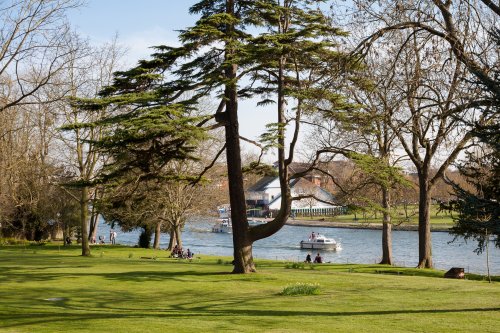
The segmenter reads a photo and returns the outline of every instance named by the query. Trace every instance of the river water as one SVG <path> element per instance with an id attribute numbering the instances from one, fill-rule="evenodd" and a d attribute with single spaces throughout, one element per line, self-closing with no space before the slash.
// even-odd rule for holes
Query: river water
<path id="1" fill-rule="evenodd" d="M 303 261 L 307 254 L 308 250 L 300 250 L 299 242 L 308 238 L 312 231 L 322 234 L 330 238 L 334 238 L 342 244 L 342 251 L 320 251 L 325 262 L 340 263 L 360 263 L 367 264 L 379 262 L 381 255 L 381 230 L 349 229 L 336 228 L 293 226 L 285 225 L 279 232 L 268 238 L 255 242 L 253 249 L 254 258 L 260 258 L 293 261 Z M 432 232 L 432 241 L 433 261 L 436 269 L 447 270 L 452 267 L 463 267 L 466 272 L 486 274 L 487 270 L 486 257 L 485 253 L 478 255 L 474 253 L 475 243 L 470 241 L 466 243 L 461 239 L 451 243 L 454 237 L 445 232 Z M 182 235 L 184 249 L 190 248 L 196 255 L 213 255 L 232 256 L 232 235 L 209 232 L 216 220 L 200 218 L 187 224 Z M 393 258 L 396 266 L 415 267 L 418 262 L 418 233 L 414 231 L 393 231 Z M 490 274 L 495 275 L 500 275 L 500 249 L 494 248 L 492 241 L 489 250 Z M 140 230 L 124 233 L 117 229 L 117 243 L 132 246 L 137 244 Z M 105 235 L 109 241 L 109 225 L 101 222 L 99 226 L 99 235 Z M 166 234 L 162 234 L 161 241 L 161 247 L 166 248 L 170 237 Z"/>

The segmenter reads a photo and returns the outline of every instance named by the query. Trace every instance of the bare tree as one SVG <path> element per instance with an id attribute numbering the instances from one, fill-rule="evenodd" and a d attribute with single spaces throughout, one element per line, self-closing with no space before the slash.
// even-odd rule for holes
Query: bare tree
<path id="1" fill-rule="evenodd" d="M 480 98 L 474 86 L 468 84 L 473 75 L 494 88 L 496 84 L 484 62 L 496 52 L 489 42 L 487 31 L 496 19 L 490 9 L 476 2 L 464 1 L 455 1 L 423 0 L 414 2 L 394 1 L 354 1 L 352 22 L 366 31 L 365 36 L 360 39 L 355 52 L 364 56 L 377 55 L 379 45 L 391 45 L 396 50 L 392 68 L 399 85 L 399 93 L 405 98 L 404 107 L 397 115 L 396 121 L 392 123 L 392 129 L 396 132 L 405 152 L 410 158 L 418 173 L 420 197 L 419 202 L 419 267 L 432 267 L 429 215 L 431 191 L 437 181 L 461 151 L 466 148 L 472 138 L 470 129 L 465 128 L 461 120 L 482 121 L 476 108 L 489 102 Z M 435 174 L 430 173 L 432 169 L 436 170 Z"/>
<path id="2" fill-rule="evenodd" d="M 79 187 L 80 196 L 75 198 L 80 204 L 80 215 L 82 235 L 82 255 L 86 256 L 90 255 L 89 240 L 92 236 L 89 232 L 89 204 L 102 195 L 103 188 L 93 184 L 100 168 L 104 165 L 105 156 L 94 146 L 94 142 L 100 139 L 104 129 L 99 126 L 84 128 L 77 126 L 72 126 L 68 124 L 97 122 L 106 115 L 106 109 L 91 113 L 84 113 L 69 102 L 75 98 L 89 98 L 96 97 L 101 88 L 111 83 L 113 72 L 117 70 L 119 65 L 119 60 L 123 52 L 117 44 L 116 37 L 110 43 L 94 49 L 76 37 L 73 42 L 79 45 L 80 52 L 66 60 L 70 68 L 60 77 L 62 89 L 69 91 L 68 98 L 60 102 L 56 111 L 62 122 L 65 130 L 59 134 L 64 146 L 65 158 L 59 162 L 65 166 L 66 170 L 74 172 L 74 178 L 70 185 Z M 93 204 L 90 218 L 92 233 L 95 234 L 98 214 Z M 69 194 L 74 195 L 70 190 Z"/>
<path id="3" fill-rule="evenodd" d="M 496 59 L 495 55 L 497 51 L 488 32 L 497 24 L 500 11 L 498 5 L 488 0 L 475 1 L 463 0 L 453 1 L 431 0 L 423 0 L 415 2 L 395 1 L 356 1 L 354 3 L 358 10 L 357 15 L 365 18 L 367 22 L 377 22 L 377 25 L 358 46 L 358 51 L 365 53 L 380 38 L 390 35 L 395 32 L 403 30 L 413 31 L 431 36 L 441 40 L 448 45 L 448 50 L 455 56 L 457 60 L 464 64 L 468 72 L 475 76 L 497 96 L 500 96 L 500 85 L 491 70 L 492 65 L 489 61 Z"/>
<path id="4" fill-rule="evenodd" d="M 2 226 L 10 236 L 38 240 L 47 237 L 51 225 L 56 228 L 57 212 L 53 203 L 55 199 L 64 200 L 58 191 L 57 181 L 61 172 L 54 160 L 52 150 L 56 140 L 54 119 L 48 104 L 33 104 L 13 107 L 1 113 L 0 118 L 0 155 L 2 156 L 0 164 L 0 175 L 1 179 L 0 196 L 2 203 Z M 37 98 L 43 98 L 42 90 L 37 93 Z"/>
<path id="5" fill-rule="evenodd" d="M 444 172 L 462 150 L 466 149 L 472 138 L 471 128 L 465 128 L 462 119 L 474 119 L 481 121 L 482 115 L 478 113 L 476 108 L 483 102 L 476 100 L 477 91 L 461 79 L 468 74 L 461 63 L 457 58 L 448 59 L 447 54 L 434 47 L 437 43 L 430 47 L 426 42 L 427 36 L 418 37 L 411 32 L 409 37 L 408 48 L 401 51 L 402 63 L 399 67 L 402 75 L 401 92 L 405 99 L 405 109 L 397 115 L 397 119 L 391 124 L 406 152 L 417 170 L 419 190 L 419 267 L 432 267 L 432 258 L 430 226 L 430 215 L 431 191 L 438 180 L 442 177 Z M 432 169 L 437 170 L 433 175 Z"/>
<path id="6" fill-rule="evenodd" d="M 69 9 L 81 5 L 81 0 L 49 0 L 45 1 L 33 0 L 7 0 L 0 3 L 0 20 L 2 24 L 0 28 L 0 79 L 2 83 L 0 94 L 0 113 L 17 105 L 37 104 L 42 102 L 33 98 L 42 87 L 58 84 L 54 80 L 57 75 L 68 68 L 68 56 L 76 51 L 69 42 L 71 34 L 69 25 L 64 22 L 65 12 Z M 48 103 L 61 98 L 66 94 L 55 95 L 49 100 L 44 100 L 43 103 Z"/>

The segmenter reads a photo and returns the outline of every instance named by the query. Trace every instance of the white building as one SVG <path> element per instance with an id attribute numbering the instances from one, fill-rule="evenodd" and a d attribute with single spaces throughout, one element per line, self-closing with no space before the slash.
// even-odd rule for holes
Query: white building
<path id="1" fill-rule="evenodd" d="M 304 178 L 295 179 L 290 182 L 292 197 L 305 196 L 312 196 L 310 197 L 292 201 L 292 214 L 301 215 L 311 215 L 315 216 L 336 215 L 342 211 L 342 207 L 334 204 L 335 199 L 333 195 L 312 182 Z M 281 203 L 281 191 L 278 177 L 264 177 L 246 191 L 246 200 L 251 212 L 254 212 L 249 215 L 256 216 L 267 215 L 269 211 L 273 212 L 279 210 Z"/>

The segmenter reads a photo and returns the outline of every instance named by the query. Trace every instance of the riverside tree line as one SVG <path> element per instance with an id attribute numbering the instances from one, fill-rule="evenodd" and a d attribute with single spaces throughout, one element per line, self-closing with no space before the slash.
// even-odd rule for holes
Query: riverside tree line
<path id="1" fill-rule="evenodd" d="M 401 169 L 410 167 L 416 171 L 419 209 L 419 267 L 432 268 L 430 202 L 437 184 L 443 180 L 453 187 L 456 198 L 450 205 L 459 212 L 453 233 L 477 240 L 480 252 L 492 236 L 499 247 L 499 146 L 499 7 L 491 1 L 366 1 L 262 0 L 256 1 L 234 0 L 200 1 L 189 9 L 198 19 L 179 34 L 180 46 L 158 45 L 149 59 L 140 60 L 135 67 L 124 70 L 119 64 L 123 53 L 116 40 L 96 48 L 75 34 L 65 20 L 65 11 L 82 4 L 75 0 L 29 1 L 10 1 L 3 3 L 0 13 L 3 19 L 0 60 L 1 93 L 0 98 L 0 231 L 5 235 L 39 240 L 52 224 L 60 224 L 67 234 L 77 225 L 82 243 L 82 255 L 90 255 L 89 239 L 95 234 L 98 213 L 125 230 L 142 226 L 145 247 L 154 233 L 154 246 L 158 247 L 160 231 L 170 232 L 170 247 L 181 242 L 180 232 L 189 214 L 204 214 L 209 206 L 226 201 L 215 193 L 227 183 L 233 225 L 234 273 L 255 272 L 251 244 L 280 231 L 291 213 L 291 202 L 315 195 L 291 196 L 290 181 L 315 170 L 336 184 L 338 198 L 372 207 L 383 214 L 382 263 L 392 264 L 392 203 L 399 190 L 412 185 Z M 282 196 L 280 211 L 271 222 L 253 227 L 248 224 L 244 191 L 246 177 L 276 172 L 261 161 L 264 153 L 274 152 Z M 238 104 L 247 98 L 277 115 L 258 140 L 239 135 Z M 324 166 L 334 160 L 349 160 L 358 176 L 343 184 L 338 175 Z M 255 145 L 262 152 L 252 160 L 241 151 L 241 140 Z M 299 156 L 310 168 L 292 175 L 288 168 Z M 467 187 L 447 175 L 453 165 L 468 181 Z M 299 136 L 306 139 L 305 150 L 299 148 Z"/>

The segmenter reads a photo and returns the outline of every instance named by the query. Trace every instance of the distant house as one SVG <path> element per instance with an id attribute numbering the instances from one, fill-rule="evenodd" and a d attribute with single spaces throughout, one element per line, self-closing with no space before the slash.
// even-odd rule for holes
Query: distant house
<path id="1" fill-rule="evenodd" d="M 292 201 L 292 215 L 298 215 L 316 216 L 337 215 L 344 209 L 334 203 L 335 199 L 333 195 L 319 186 L 319 185 L 305 178 L 298 178 L 290 182 L 291 191 L 292 197 L 313 195 L 320 200 L 312 198 L 307 198 Z M 246 200 L 250 216 L 266 216 L 270 213 L 277 212 L 281 204 L 281 191 L 278 177 L 264 177 L 246 191 Z"/>

